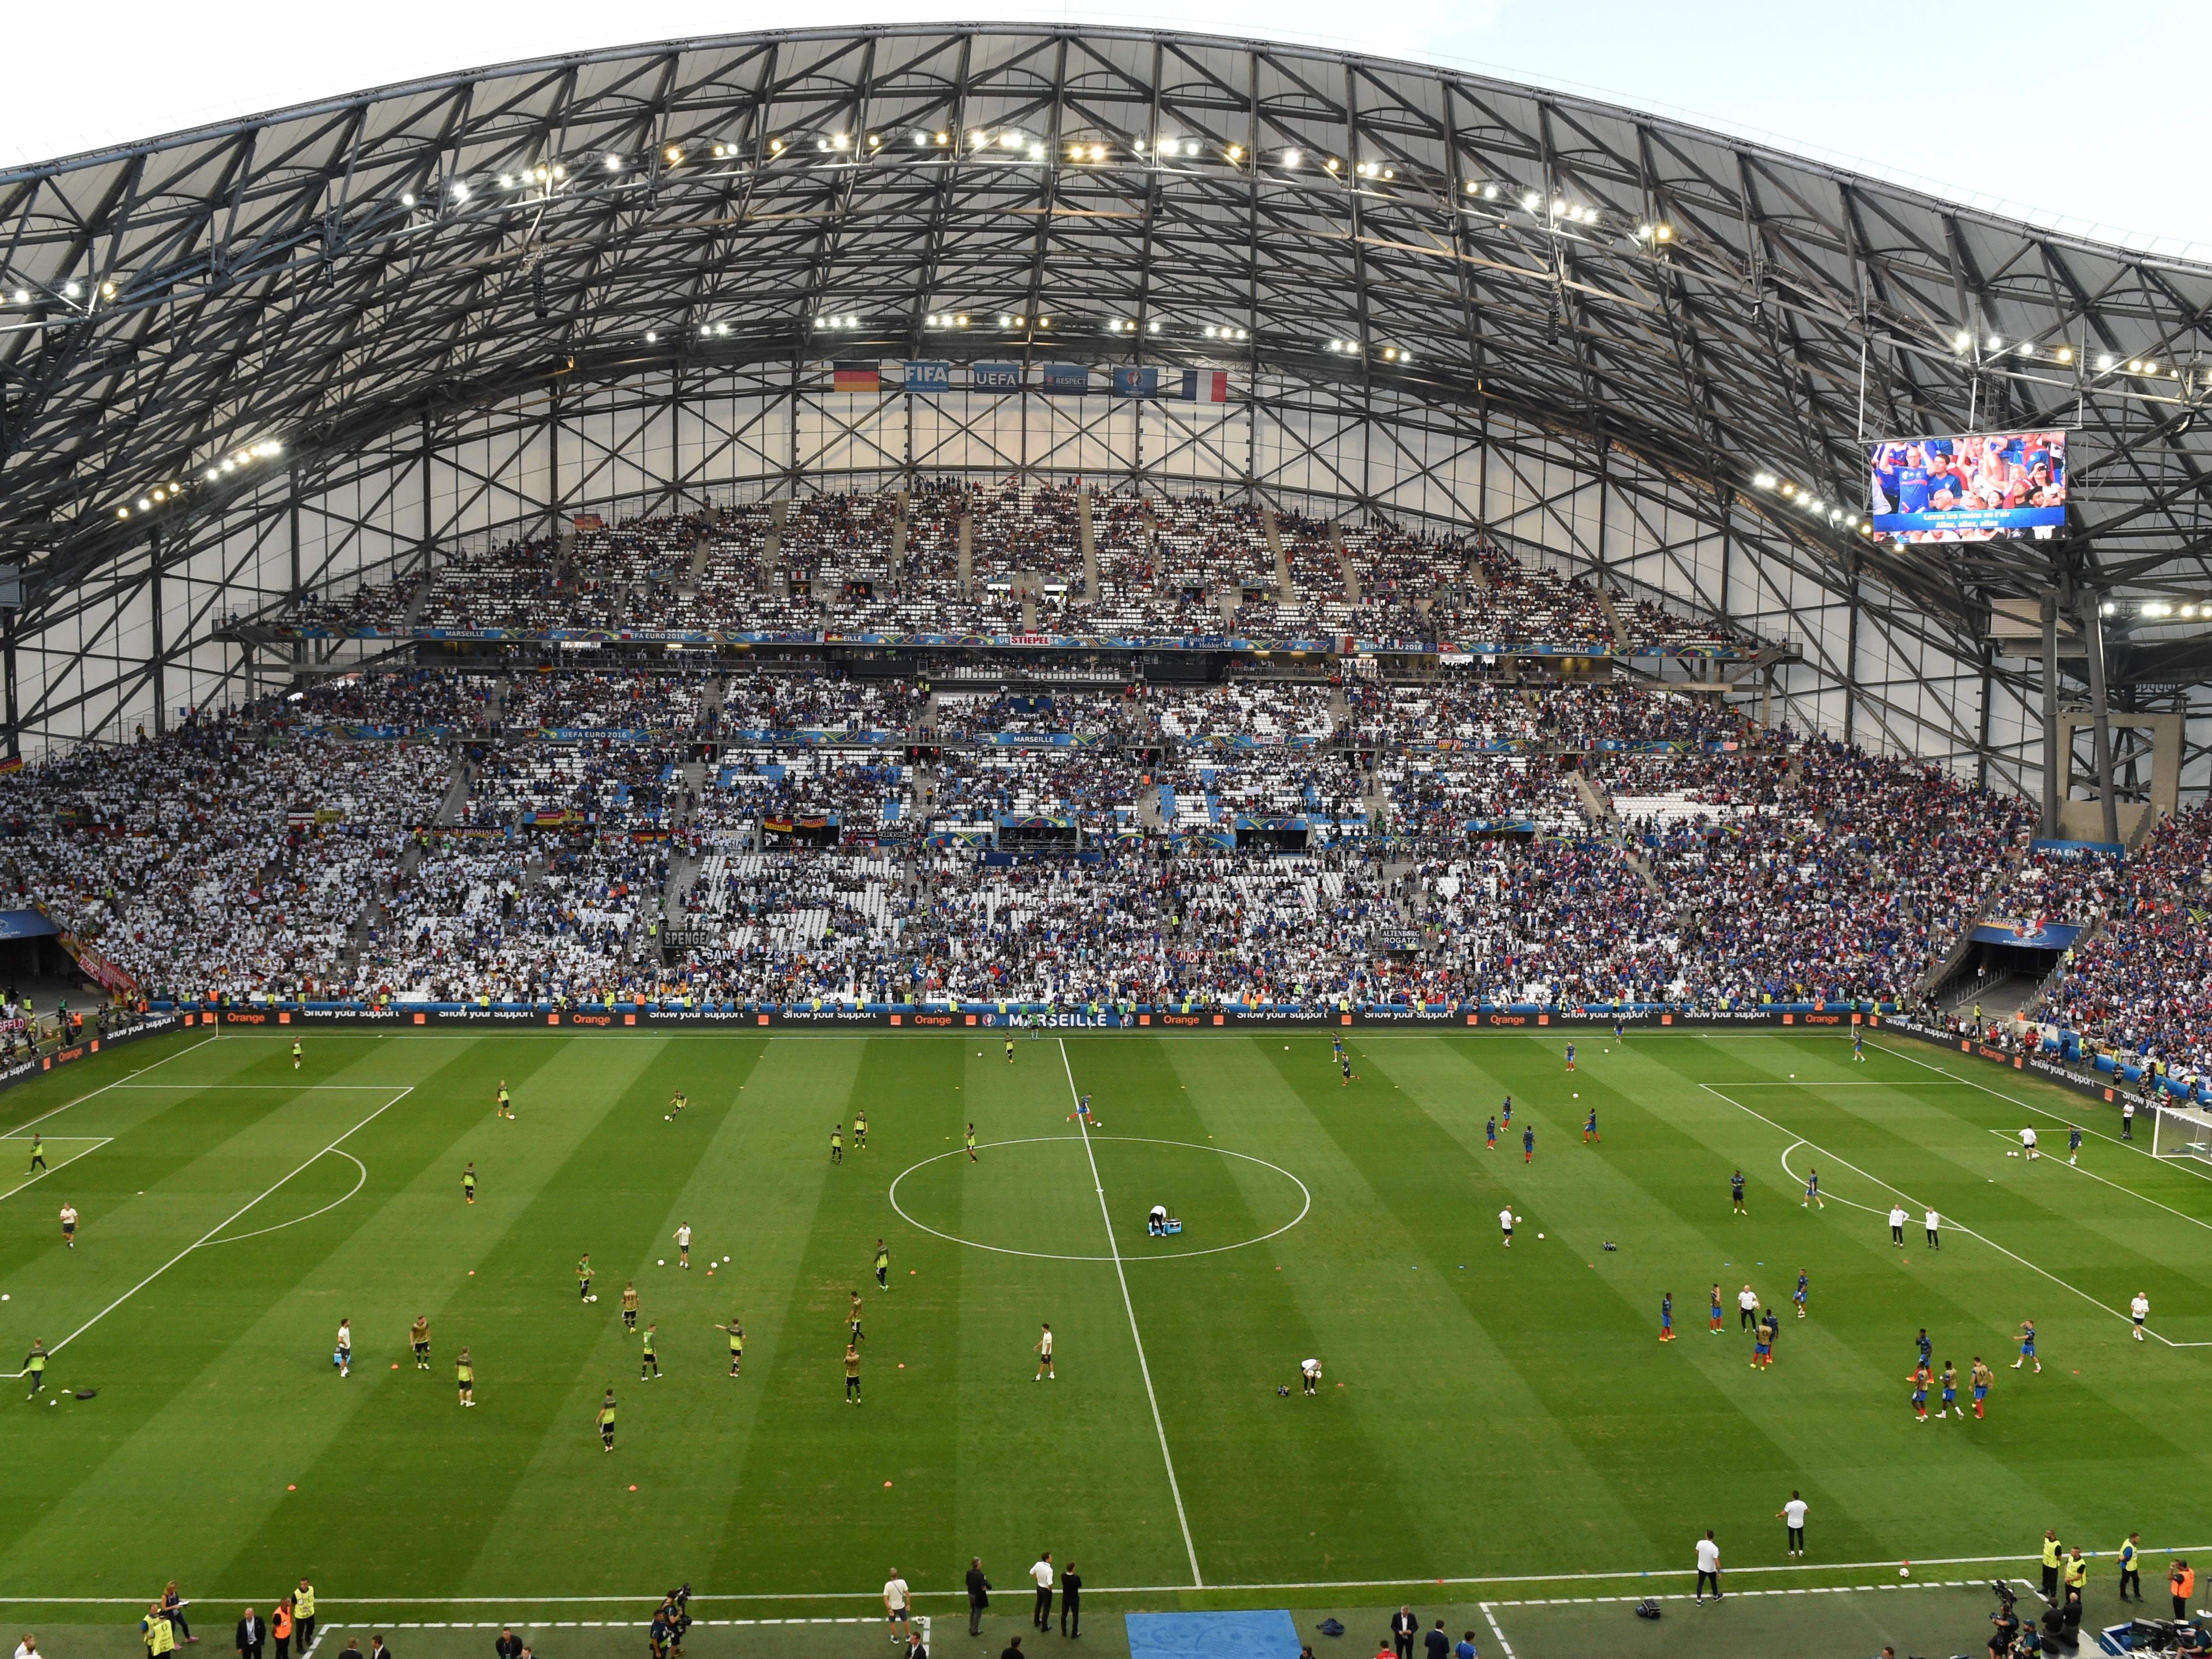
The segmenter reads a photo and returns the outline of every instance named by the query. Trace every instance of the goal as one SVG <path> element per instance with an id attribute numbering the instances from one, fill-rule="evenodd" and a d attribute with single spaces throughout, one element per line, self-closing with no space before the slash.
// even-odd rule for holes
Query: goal
<path id="1" fill-rule="evenodd" d="M 2198 1112 L 2160 1104 L 2154 1108 L 2153 1152 L 2155 1157 L 2185 1158 L 2212 1163 L 2212 1119 Z"/>

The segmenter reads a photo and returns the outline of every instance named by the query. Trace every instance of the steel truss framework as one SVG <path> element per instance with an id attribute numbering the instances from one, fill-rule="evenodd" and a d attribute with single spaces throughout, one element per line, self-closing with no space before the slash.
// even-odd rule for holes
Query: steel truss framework
<path id="1" fill-rule="evenodd" d="M 2031 787 L 2039 767 L 2040 686 L 1985 640 L 1995 598 L 2212 599 L 2203 423 L 2212 270 L 2069 240 L 1650 117 L 1522 86 L 1308 48 L 1136 31 L 1008 27 L 799 32 L 672 43 L 453 75 L 0 175 L 0 553 L 25 567 L 27 602 L 7 635 L 11 741 L 110 736 L 245 673 L 245 657 L 209 639 L 222 621 L 576 506 L 796 489 L 934 472 L 1011 471 L 1206 482 L 1321 510 L 1490 524 L 1539 555 L 1802 646 L 1782 688 L 1806 722 Z M 1857 533 L 1864 436 L 1981 426 L 2071 428 L 2072 521 L 2055 540 L 1895 550 Z M 827 392 L 826 360 L 885 356 L 1229 367 L 1240 397 L 1224 410 L 1018 397 L 858 399 Z M 2197 647 L 2123 627 L 2108 665 L 2122 706 L 2212 713 Z M 2202 784 L 2212 722 L 2195 718 L 2187 770 Z"/>

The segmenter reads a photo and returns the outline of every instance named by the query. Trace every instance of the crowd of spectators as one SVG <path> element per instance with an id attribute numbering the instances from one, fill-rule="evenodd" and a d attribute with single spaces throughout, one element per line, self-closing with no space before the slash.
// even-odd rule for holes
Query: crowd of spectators
<path id="1" fill-rule="evenodd" d="M 1662 999 L 1704 1006 L 1838 996 L 1908 999 L 1976 919 L 2062 921 L 2088 930 L 2044 1012 L 2174 1069 L 2207 1067 L 2212 808 L 2166 823 L 2124 864 L 2096 852 L 2030 851 L 2028 807 L 1929 768 L 1748 723 L 1712 702 L 1603 684 L 1522 690 L 1470 678 L 1407 684 L 1259 682 L 1095 690 L 958 689 L 805 676 L 412 671 L 349 677 L 0 776 L 0 880 L 151 995 L 469 1000 L 685 995 L 800 999 L 927 995 L 1104 1000 Z M 915 736 L 892 744 L 838 740 L 888 730 Z M 783 745 L 739 732 L 805 732 Z"/>
<path id="2" fill-rule="evenodd" d="M 2160 823 L 2118 870 L 2100 869 L 2094 878 L 2101 918 L 2087 905 L 2064 911 L 2066 920 L 2103 925 L 2072 951 L 2063 974 L 2036 1012 L 2039 1019 L 2051 1021 L 2178 1075 L 2212 1073 L 2212 806 L 2199 805 Z"/>
<path id="3" fill-rule="evenodd" d="M 309 593 L 297 613 L 301 626 L 340 629 L 619 633 L 921 633 L 997 635 L 1038 631 L 1109 636 L 1242 635 L 1266 641 L 1338 636 L 1594 647 L 1746 641 L 1506 553 L 1488 533 L 1449 534 L 1404 527 L 1376 516 L 1344 526 L 1207 492 L 1088 491 L 1092 559 L 1085 556 L 1085 488 L 1073 482 L 930 480 L 908 491 L 835 492 L 653 516 L 455 551 L 427 573 L 416 566 L 345 593 Z"/>

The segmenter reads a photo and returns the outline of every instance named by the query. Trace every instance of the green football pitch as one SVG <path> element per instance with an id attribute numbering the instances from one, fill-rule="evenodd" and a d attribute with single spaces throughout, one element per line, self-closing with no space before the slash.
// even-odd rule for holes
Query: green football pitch
<path id="1" fill-rule="evenodd" d="M 1377 1608 L 1422 1595 L 1533 1655 L 1581 1607 L 1632 1625 L 1607 1598 L 1686 1590 L 1693 1538 L 1715 1528 L 1734 1589 L 1809 1593 L 1797 1608 L 1841 1611 L 1843 1586 L 2017 1576 L 2045 1525 L 2107 1557 L 2132 1528 L 2156 1552 L 2212 1546 L 2196 1407 L 2212 1362 L 2212 1170 L 2122 1143 L 2112 1107 L 1902 1040 L 1807 1034 L 1583 1031 L 1570 1076 L 1565 1035 L 1346 1034 L 1357 1080 L 1340 1083 L 1326 1034 L 1025 1036 L 921 1035 L 307 1034 L 299 1070 L 284 1034 L 175 1035 L 60 1070 L 0 1102 L 0 1364 L 15 1368 L 35 1336 L 55 1351 L 43 1396 L 4 1406 L 0 1607 L 17 1621 L 125 1622 L 168 1578 L 225 1615 L 311 1576 L 331 1617 L 449 1626 L 529 1616 L 591 1631 L 686 1579 L 708 1618 L 863 1618 L 896 1565 L 950 1633 L 969 1557 L 983 1557 L 1012 1629 L 1038 1550 L 1079 1563 L 1098 1619 L 1133 1607 Z M 1987 1421 L 1914 1418 L 1907 1378 L 1923 1325 L 1936 1361 L 1996 1368 Z M 1734 1305 L 1747 1281 L 1781 1319 L 1776 1363 L 1755 1370 Z M 842 1360 L 851 1292 L 863 1298 L 863 1405 L 847 1404 Z M 634 1279 L 664 1375 L 649 1382 L 617 1310 Z M 1787 1559 L 1777 1511 L 1796 1489 L 1811 1504 L 1807 1560 Z M 434 1368 L 416 1370 L 406 1339 L 416 1315 L 430 1319 Z M 2021 1320 L 2036 1322 L 2043 1370 L 2013 1370 Z M 479 1406 L 458 1407 L 453 1359 L 471 1348 Z M 616 1448 L 604 1452 L 593 1418 L 610 1385 L 619 1401 Z M 355 1334 L 351 1376 L 331 1364 L 340 1318 Z M 1512 1126 L 1487 1150 L 1484 1124 L 1510 1092 Z M 2039 1127 L 2045 1157 L 2011 1157 L 2022 1123 Z M 2149 1297 L 2151 1340 L 2133 1340 L 2127 1306 Z M 1182 1220 L 1179 1236 L 1147 1235 L 1155 1201 Z M 1677 1341 L 1658 1341 L 1660 1297 L 1672 1291 Z M 588 1251 L 597 1301 L 580 1302 L 574 1267 Z M 748 1336 L 735 1380 L 720 1322 Z M 83 1216 L 73 1249 L 55 1219 L 65 1200 Z M 1725 1329 L 1707 1334 L 1707 1291 L 1728 1298 Z M 1904 1249 L 1890 1240 L 1892 1198 L 1911 1211 Z M 1729 1173 L 1741 1168 L 1749 1216 L 1731 1213 Z M 1809 1317 L 1790 1306 L 1798 1270 L 1810 1274 Z M 1058 1375 L 1035 1380 L 1047 1322 Z M 1922 1237 L 1929 1205 L 1945 1217 L 1940 1250 Z M 1298 1387 L 1308 1356 L 1324 1368 L 1317 1399 Z M 33 1126 L 52 1173 L 27 1171 Z M 1826 1207 L 1800 1202 L 1817 1167 Z"/>

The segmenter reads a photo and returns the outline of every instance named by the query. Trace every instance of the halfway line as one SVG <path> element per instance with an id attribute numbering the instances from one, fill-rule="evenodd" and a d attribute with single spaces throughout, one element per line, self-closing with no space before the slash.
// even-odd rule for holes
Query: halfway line
<path id="1" fill-rule="evenodd" d="M 1061 1056 L 1087 1158 L 1090 1164 L 1111 1253 L 1154 1423 L 1195 1587 L 1205 1588 L 1155 1393 L 1118 1246 L 1088 1133 L 1088 1125 L 1074 1082 L 1064 1039 L 1056 1039 Z"/>

